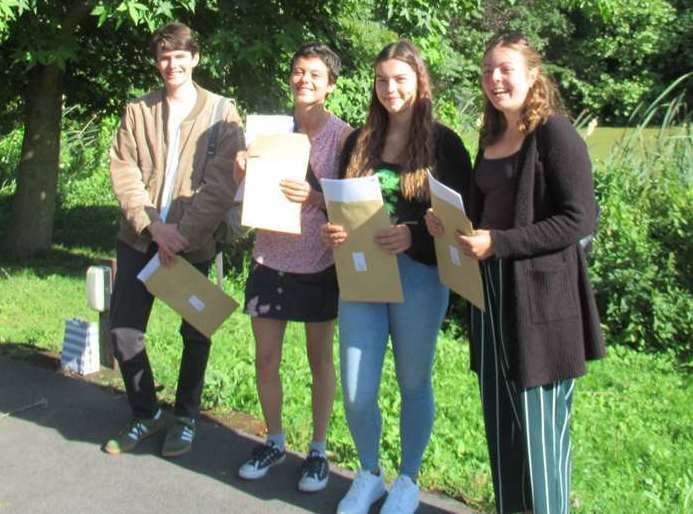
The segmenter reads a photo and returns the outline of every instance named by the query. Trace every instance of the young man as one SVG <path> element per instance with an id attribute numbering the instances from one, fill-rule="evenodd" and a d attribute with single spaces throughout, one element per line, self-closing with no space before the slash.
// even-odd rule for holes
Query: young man
<path id="1" fill-rule="evenodd" d="M 153 298 L 137 278 L 138 271 L 158 252 L 162 265 L 169 265 L 176 254 L 180 254 L 206 275 L 215 251 L 213 233 L 231 204 L 234 197 L 233 164 L 237 151 L 244 147 L 240 118 L 232 102 L 228 102 L 218 133 L 216 153 L 208 158 L 210 124 L 220 98 L 196 85 L 192 79 L 192 74 L 199 61 L 198 45 L 190 28 L 180 23 L 170 23 L 156 31 L 149 45 L 165 87 L 129 103 L 111 149 L 110 171 L 113 189 L 121 208 L 122 215 L 117 244 L 117 271 L 111 303 L 111 338 L 134 417 L 121 433 L 104 444 L 104 451 L 113 454 L 130 451 L 142 440 L 164 429 L 166 425 L 157 401 L 153 376 L 145 346 L 145 333 Z M 190 450 L 196 427 L 204 378 L 211 341 L 183 320 L 180 329 L 183 347 L 174 412 L 175 420 L 166 435 L 161 454 L 170 457 L 180 455 Z"/>

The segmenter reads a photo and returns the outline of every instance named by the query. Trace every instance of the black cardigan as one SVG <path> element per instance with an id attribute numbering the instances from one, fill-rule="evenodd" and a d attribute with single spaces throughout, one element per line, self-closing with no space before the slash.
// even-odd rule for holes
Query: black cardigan
<path id="1" fill-rule="evenodd" d="M 517 162 L 518 169 L 513 228 L 506 230 L 491 230 L 495 256 L 511 262 L 512 316 L 510 323 L 512 337 L 511 376 L 523 389 L 583 375 L 585 371 L 585 361 L 602 357 L 605 352 L 599 317 L 588 276 L 584 253 L 577 242 L 595 229 L 596 207 L 590 161 L 585 144 L 568 119 L 561 116 L 553 116 L 525 138 Z M 473 224 L 478 224 L 483 207 L 483 194 L 471 178 L 464 187 L 465 202 Z M 472 368 L 479 371 L 478 356 L 472 352 Z M 477 163 L 483 152 L 481 148 L 477 157 Z"/>
<path id="2" fill-rule="evenodd" d="M 431 172 L 439 180 L 449 187 L 458 192 L 462 193 L 462 186 L 472 175 L 470 157 L 460 138 L 449 128 L 437 122 L 434 125 L 435 164 Z M 410 228 L 412 239 L 412 246 L 404 252 L 416 261 L 429 265 L 437 265 L 436 260 L 433 239 L 428 232 L 423 218 L 430 205 L 430 200 L 423 201 L 415 199 L 411 200 L 404 199 L 400 193 L 395 207 L 398 220 L 407 224 Z M 338 176 L 343 179 L 357 139 L 361 129 L 357 129 L 347 138 L 341 155 Z M 399 169 L 399 166 L 388 166 Z"/>

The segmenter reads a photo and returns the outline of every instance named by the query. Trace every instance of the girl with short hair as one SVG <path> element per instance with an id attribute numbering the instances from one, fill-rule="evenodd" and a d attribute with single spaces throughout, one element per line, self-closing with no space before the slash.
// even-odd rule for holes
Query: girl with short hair
<path id="1" fill-rule="evenodd" d="M 258 393 L 268 433 L 266 442 L 255 448 L 250 459 L 239 468 L 239 476 L 250 480 L 263 478 L 271 467 L 281 462 L 285 456 L 285 436 L 281 415 L 283 397 L 280 372 L 283 338 L 288 320 L 305 323 L 307 353 L 312 379 L 313 439 L 297 486 L 303 492 L 315 492 L 327 486 L 329 470 L 326 454 L 326 438 L 336 385 L 332 348 L 334 323 L 337 313 L 338 290 L 332 254 L 320 241 L 320 227 L 326 220 L 319 178 L 336 178 L 339 155 L 345 139 L 351 131 L 349 125 L 328 111 L 324 105 L 328 95 L 334 91 L 340 68 L 340 59 L 328 46 L 317 43 L 308 43 L 300 48 L 292 58 L 289 82 L 294 100 L 294 117 L 297 131 L 308 135 L 311 145 L 309 167 L 305 181 L 286 179 L 281 182 L 281 189 L 288 199 L 302 204 L 300 235 L 257 230 L 253 253 L 253 260 L 245 289 L 245 311 L 250 315 L 256 346 L 256 379 Z M 243 155 L 236 163 L 237 181 L 243 175 L 245 167 Z"/>

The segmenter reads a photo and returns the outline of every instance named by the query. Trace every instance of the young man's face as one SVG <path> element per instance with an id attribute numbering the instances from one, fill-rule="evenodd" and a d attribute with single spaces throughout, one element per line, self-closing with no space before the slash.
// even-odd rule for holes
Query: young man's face
<path id="1" fill-rule="evenodd" d="M 157 55 L 156 66 L 162 78 L 167 89 L 176 89 L 192 81 L 192 73 L 199 61 L 199 54 L 193 54 L 187 50 L 160 50 Z"/>

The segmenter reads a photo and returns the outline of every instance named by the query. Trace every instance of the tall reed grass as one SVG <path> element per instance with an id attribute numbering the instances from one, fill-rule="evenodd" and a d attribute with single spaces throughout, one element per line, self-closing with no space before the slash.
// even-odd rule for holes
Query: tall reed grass
<path id="1" fill-rule="evenodd" d="M 686 95 L 685 86 L 693 74 L 689 73 L 676 80 L 649 105 L 639 107 L 633 114 L 634 127 L 611 151 L 605 160 L 595 164 L 595 184 L 601 212 L 600 228 L 595 241 L 591 271 L 599 305 L 609 342 L 626 344 L 638 349 L 674 352 L 685 365 L 690 365 L 691 349 L 693 338 L 693 235 L 690 228 L 693 215 L 693 139 L 691 132 L 691 117 L 684 100 Z M 644 130 L 656 118 L 661 120 L 656 136 L 645 137 Z"/>

